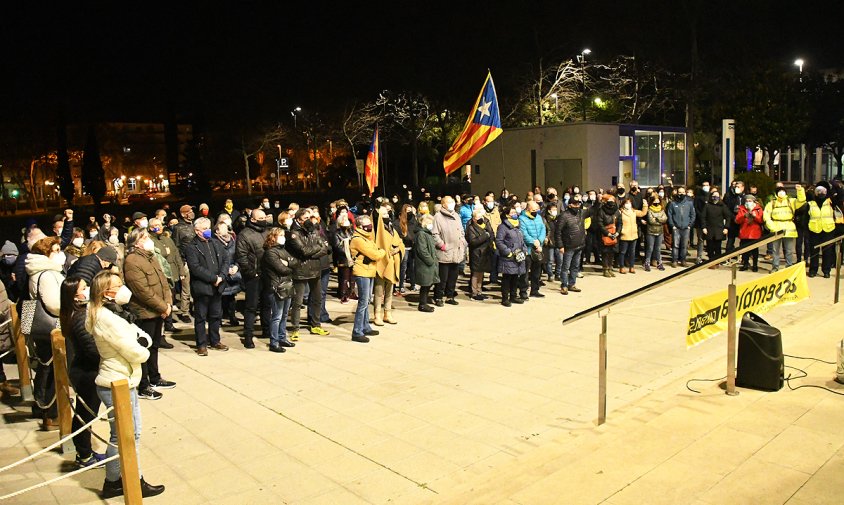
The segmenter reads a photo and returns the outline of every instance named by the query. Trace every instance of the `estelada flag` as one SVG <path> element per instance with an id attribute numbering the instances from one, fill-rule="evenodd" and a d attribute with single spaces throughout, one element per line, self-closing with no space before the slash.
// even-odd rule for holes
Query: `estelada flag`
<path id="1" fill-rule="evenodd" d="M 376 126 L 374 133 L 372 142 L 365 163 L 365 177 L 369 190 L 370 197 L 372 195 L 378 184 L 379 166 L 379 159 L 378 155 L 379 145 L 378 127 Z"/>
<path id="2" fill-rule="evenodd" d="M 447 175 L 465 165 L 474 155 L 500 135 L 502 131 L 498 102 L 491 74 L 489 72 L 480 94 L 473 107 L 470 115 L 461 133 L 447 152 L 444 158 L 444 170 Z"/>

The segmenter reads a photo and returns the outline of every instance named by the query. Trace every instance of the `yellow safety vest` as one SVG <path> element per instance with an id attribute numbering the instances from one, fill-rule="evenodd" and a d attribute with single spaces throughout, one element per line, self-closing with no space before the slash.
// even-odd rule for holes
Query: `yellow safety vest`
<path id="1" fill-rule="evenodd" d="M 797 238 L 797 233 L 796 226 L 793 221 L 794 213 L 793 202 L 787 197 L 783 199 L 776 198 L 768 203 L 764 210 L 764 220 L 767 227 L 773 233 L 784 231 L 786 238 Z"/>
<path id="2" fill-rule="evenodd" d="M 815 201 L 809 202 L 809 216 L 810 218 L 808 226 L 810 231 L 814 233 L 830 232 L 834 231 L 835 227 L 834 214 L 830 199 L 826 199 L 820 208 Z"/>

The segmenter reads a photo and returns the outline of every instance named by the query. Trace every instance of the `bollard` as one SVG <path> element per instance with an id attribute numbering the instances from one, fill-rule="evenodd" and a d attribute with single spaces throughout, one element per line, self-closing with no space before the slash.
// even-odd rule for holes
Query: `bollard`
<path id="1" fill-rule="evenodd" d="M 736 363 L 737 341 L 736 329 L 737 311 L 736 286 L 735 282 L 736 276 L 737 263 L 733 263 L 731 267 L 731 282 L 728 286 L 728 331 L 727 370 L 726 394 L 732 396 L 740 394 L 736 390 Z"/>
<path id="2" fill-rule="evenodd" d="M 20 331 L 20 322 L 17 309 L 17 306 L 11 308 L 11 322 L 19 375 L 20 388 L 22 400 L 28 402 L 34 401 L 31 374 L 25 337 Z"/>
<path id="3" fill-rule="evenodd" d="M 122 379 L 111 383 L 114 412 L 114 418 L 117 434 L 117 440 L 125 505 L 138 505 L 142 503 L 142 495 L 140 485 L 140 476 L 138 470 L 138 460 L 135 442 L 133 412 L 129 389 L 127 380 Z"/>
<path id="4" fill-rule="evenodd" d="M 51 330 L 51 342 L 53 354 L 53 359 L 54 379 L 56 391 L 56 398 L 58 413 L 60 438 L 64 438 L 72 432 L 72 422 L 73 416 L 70 403 L 70 389 L 67 365 L 67 357 L 65 341 L 62 331 L 58 329 Z M 68 454 L 75 451 L 75 447 L 72 440 L 66 440 L 62 445 L 62 454 Z"/>

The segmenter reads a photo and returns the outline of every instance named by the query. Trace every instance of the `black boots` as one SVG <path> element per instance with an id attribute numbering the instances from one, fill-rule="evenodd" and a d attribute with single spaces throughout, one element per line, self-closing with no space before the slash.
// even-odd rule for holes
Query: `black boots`
<path id="1" fill-rule="evenodd" d="M 102 498 L 105 499 L 116 497 L 124 494 L 122 480 L 112 481 L 105 480 L 103 485 Z M 152 485 L 148 483 L 141 477 L 140 482 L 143 499 L 144 498 L 156 496 L 163 493 L 165 489 L 165 485 Z"/>

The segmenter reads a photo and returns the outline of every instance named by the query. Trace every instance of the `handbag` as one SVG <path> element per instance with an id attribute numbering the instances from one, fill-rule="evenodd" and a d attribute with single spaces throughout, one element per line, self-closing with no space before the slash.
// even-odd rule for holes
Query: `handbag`
<path id="1" fill-rule="evenodd" d="M 523 249 L 518 249 L 514 251 L 513 252 L 513 256 L 514 260 L 518 263 L 524 262 L 526 259 L 526 254 Z"/>
<path id="2" fill-rule="evenodd" d="M 531 251 L 530 255 L 533 262 L 542 262 L 543 258 L 543 254 L 542 252 L 537 249 L 539 248 L 534 247 Z"/>
<path id="3" fill-rule="evenodd" d="M 283 300 L 291 297 L 293 293 L 293 280 L 289 278 L 284 280 L 274 288 L 275 294 L 279 299 Z"/>
<path id="4" fill-rule="evenodd" d="M 33 339 L 45 340 L 49 340 L 51 331 L 60 327 L 58 316 L 51 314 L 44 304 L 40 297 L 40 281 L 42 273 L 36 283 L 36 294 L 34 300 L 24 300 L 22 304 L 21 323 L 21 333 L 28 335 Z"/>
<path id="5" fill-rule="evenodd" d="M 602 236 L 602 242 L 604 246 L 615 246 L 618 242 L 617 238 L 613 238 L 609 236 Z M 610 235 L 614 235 L 616 232 L 616 227 L 615 222 L 611 224 L 607 225 L 606 224 L 605 229 Z"/>

